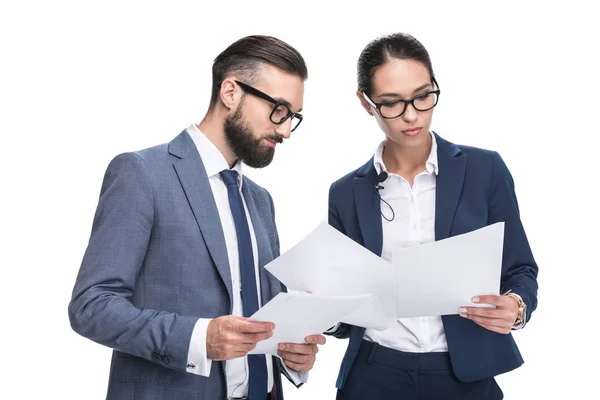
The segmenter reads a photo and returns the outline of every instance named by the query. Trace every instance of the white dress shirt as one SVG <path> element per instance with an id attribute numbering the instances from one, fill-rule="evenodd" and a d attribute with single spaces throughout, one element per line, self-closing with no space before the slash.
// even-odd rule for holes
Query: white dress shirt
<path id="1" fill-rule="evenodd" d="M 385 220 L 384 216 L 391 220 L 392 215 L 391 211 L 385 203 L 381 202 L 383 238 L 382 258 L 392 263 L 393 249 L 400 247 L 407 247 L 435 241 L 435 209 L 436 177 L 438 173 L 437 144 L 434 136 L 431 132 L 432 144 L 429 156 L 426 162 L 425 170 L 416 175 L 412 188 L 403 177 L 396 174 L 389 174 L 387 179 L 381 184 L 384 188 L 379 191 L 381 198 L 387 202 L 394 211 L 395 215 L 392 221 Z M 441 317 L 436 316 L 413 318 L 400 318 L 393 327 L 382 331 L 367 329 L 364 335 L 364 339 L 377 343 L 383 346 L 402 351 L 419 353 L 448 351 L 448 349 Z M 379 146 L 374 156 L 374 166 L 378 175 L 382 171 L 388 172 L 383 161 L 384 141 Z"/>
<path id="2" fill-rule="evenodd" d="M 229 262 L 233 289 L 233 315 L 243 316 L 243 311 L 241 295 L 241 281 L 239 263 L 239 256 L 235 226 L 229 203 L 227 188 L 220 175 L 221 171 L 230 169 L 224 157 L 216 147 L 195 125 L 191 125 L 187 130 L 196 145 L 206 171 L 217 208 L 223 230 Z M 192 333 L 188 355 L 188 365 L 194 365 L 195 369 L 188 366 L 187 372 L 209 377 L 212 361 L 207 358 L 206 339 L 208 325 L 211 319 L 200 318 L 197 322 Z M 242 397 L 247 396 L 249 375 L 247 357 L 241 357 L 226 361 L 226 376 L 228 397 Z M 250 230 L 254 260 L 259 306 L 261 306 L 261 291 L 258 264 L 258 253 L 256 237 L 244 197 L 242 197 L 243 202 Z M 272 356 L 266 355 L 268 378 L 268 393 L 273 389 L 273 375 Z M 238 171 L 239 187 L 241 192 L 243 182 L 242 167 L 239 161 L 232 169 Z M 305 381 L 291 371 L 294 380 Z"/>

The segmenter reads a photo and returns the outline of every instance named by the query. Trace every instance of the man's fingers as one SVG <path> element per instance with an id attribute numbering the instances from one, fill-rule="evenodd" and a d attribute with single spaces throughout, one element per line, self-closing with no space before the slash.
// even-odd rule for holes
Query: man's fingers
<path id="1" fill-rule="evenodd" d="M 313 355 L 317 353 L 318 349 L 316 345 L 305 344 L 285 343 L 280 343 L 279 350 L 282 350 L 286 352 L 307 355 Z"/>
<path id="2" fill-rule="evenodd" d="M 215 349 L 215 355 L 213 360 L 228 360 L 245 356 L 248 352 L 255 348 L 255 344 L 238 343 L 223 344 L 219 345 L 217 349 Z"/>
<path id="3" fill-rule="evenodd" d="M 312 355 L 301 354 L 285 351 L 280 350 L 279 349 L 278 354 L 283 360 L 293 362 L 297 364 L 308 364 L 313 360 L 314 356 L 314 355 L 310 354 Z"/>
<path id="4" fill-rule="evenodd" d="M 246 343 L 241 345 L 240 350 L 244 352 L 244 355 L 255 348 L 256 348 L 256 343 L 248 344 Z"/>
<path id="5" fill-rule="evenodd" d="M 223 342 L 231 345 L 246 344 L 254 345 L 259 342 L 267 339 L 273 335 L 273 331 L 268 331 L 270 332 L 250 333 L 228 332 L 222 336 Z"/>
<path id="6" fill-rule="evenodd" d="M 236 330 L 241 333 L 252 333 L 269 332 L 275 329 L 275 325 L 273 323 L 269 322 L 244 321 L 240 321 L 236 323 Z"/>
<path id="7" fill-rule="evenodd" d="M 245 355 L 256 347 L 256 344 L 252 343 L 251 344 L 247 343 L 237 343 L 239 344 L 232 345 L 228 353 L 232 355 L 231 359 L 232 358 L 236 358 L 245 356 Z"/>
<path id="8" fill-rule="evenodd" d="M 265 340 L 269 338 L 273 335 L 273 331 L 267 331 L 269 332 L 249 333 L 244 333 L 240 335 L 240 340 L 242 343 L 246 343 L 255 344 L 261 341 Z"/>
<path id="9" fill-rule="evenodd" d="M 310 366 L 302 364 L 299 364 L 292 361 L 284 360 L 285 365 L 293 370 L 298 371 L 306 371 L 310 370 Z"/>
<path id="10" fill-rule="evenodd" d="M 249 347 L 251 348 L 245 349 L 247 348 L 242 348 L 232 352 L 232 356 L 228 359 L 240 358 L 246 356 L 248 352 L 252 350 L 255 347 L 253 346 Z"/>
<path id="11" fill-rule="evenodd" d="M 323 345 L 326 343 L 326 339 L 325 336 L 318 334 L 314 335 L 311 335 L 306 337 L 305 340 L 307 343 L 312 344 Z"/>

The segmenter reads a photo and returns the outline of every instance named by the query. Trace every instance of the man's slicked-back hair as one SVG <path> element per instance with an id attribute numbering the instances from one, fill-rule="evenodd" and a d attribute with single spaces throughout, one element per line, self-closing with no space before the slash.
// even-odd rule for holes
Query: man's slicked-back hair
<path id="1" fill-rule="evenodd" d="M 371 95 L 373 77 L 376 70 L 387 62 L 393 59 L 399 59 L 403 60 L 410 59 L 420 62 L 428 69 L 433 84 L 437 85 L 433 71 L 429 54 L 425 47 L 414 37 L 405 33 L 393 33 L 388 35 L 382 36 L 372 41 L 364 48 L 359 57 L 357 68 L 358 88 L 368 95 Z"/>
<path id="2" fill-rule="evenodd" d="M 264 65 L 270 65 L 296 76 L 305 81 L 308 76 L 307 68 L 304 60 L 300 53 L 293 47 L 281 40 L 271 36 L 253 35 L 237 40 L 215 58 L 212 69 L 212 78 L 213 82 L 210 105 L 210 109 L 216 104 L 220 91 L 219 86 L 225 78 L 234 75 L 246 83 L 251 85 L 256 82 L 260 68 Z"/>

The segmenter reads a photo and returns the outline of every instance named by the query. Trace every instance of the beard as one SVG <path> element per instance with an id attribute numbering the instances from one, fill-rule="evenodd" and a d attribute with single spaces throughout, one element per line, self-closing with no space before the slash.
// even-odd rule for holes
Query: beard
<path id="1" fill-rule="evenodd" d="M 272 135 L 266 134 L 258 139 L 255 137 L 243 116 L 242 111 L 242 102 L 233 115 L 227 117 L 224 126 L 225 137 L 230 147 L 240 160 L 250 167 L 255 168 L 262 168 L 268 166 L 274 158 L 275 148 L 266 145 L 262 143 L 263 139 L 268 139 L 278 143 L 282 143 L 283 138 L 277 135 Z"/>

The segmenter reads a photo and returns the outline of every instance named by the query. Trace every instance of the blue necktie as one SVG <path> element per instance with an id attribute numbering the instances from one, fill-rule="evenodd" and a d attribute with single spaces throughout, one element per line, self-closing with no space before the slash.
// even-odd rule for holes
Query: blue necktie
<path id="1" fill-rule="evenodd" d="M 227 188 L 230 207 L 235 225 L 238 244 L 239 260 L 242 290 L 241 295 L 243 306 L 243 315 L 246 317 L 253 315 L 259 308 L 252 244 L 248 222 L 238 184 L 237 172 L 234 170 L 225 170 L 220 173 Z M 266 360 L 264 355 L 248 355 L 249 377 L 248 400 L 265 400 L 267 396 L 267 386 L 268 380 L 267 373 Z"/>

